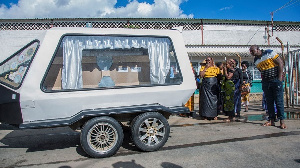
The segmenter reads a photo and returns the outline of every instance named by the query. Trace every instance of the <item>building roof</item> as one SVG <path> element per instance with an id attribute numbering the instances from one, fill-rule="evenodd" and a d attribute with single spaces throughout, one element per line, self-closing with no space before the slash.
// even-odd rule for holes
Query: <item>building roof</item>
<path id="1" fill-rule="evenodd" d="M 188 52 L 188 55 L 194 57 L 233 57 L 237 56 L 246 57 L 253 57 L 248 53 L 250 52 Z"/>
<path id="2" fill-rule="evenodd" d="M 272 25 L 273 29 L 279 31 L 300 31 L 300 22 L 277 21 L 271 22 L 272 21 L 254 20 L 237 20 L 215 19 L 201 19 L 179 18 L 45 18 L 41 19 L 0 19 L 0 30 L 29 30 L 48 29 L 52 27 L 85 27 L 86 23 L 92 23 L 93 27 L 98 28 L 118 28 L 126 26 L 129 24 L 137 26 L 144 29 L 169 29 L 173 27 L 183 26 L 185 30 L 200 30 L 202 25 L 253 25 L 259 26 L 266 25 Z"/>
<path id="3" fill-rule="evenodd" d="M 271 23 L 271 21 L 265 20 L 244 20 L 224 19 L 214 19 L 194 18 L 44 18 L 38 19 L 40 18 L 36 18 L 34 19 L 0 19 L 0 22 L 30 22 L 51 21 L 151 21 L 151 22 L 155 21 L 170 22 L 174 21 L 178 22 L 202 22 L 206 24 L 223 24 L 221 23 L 228 24 L 240 24 L 257 25 L 261 24 L 265 25 L 267 23 Z M 273 21 L 274 24 L 300 24 L 300 22 L 286 21 Z"/>

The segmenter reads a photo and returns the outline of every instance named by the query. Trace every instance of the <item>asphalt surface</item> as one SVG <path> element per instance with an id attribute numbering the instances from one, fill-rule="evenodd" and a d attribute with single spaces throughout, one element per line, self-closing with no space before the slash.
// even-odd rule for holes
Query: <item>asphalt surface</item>
<path id="1" fill-rule="evenodd" d="M 84 167 L 111 168 L 144 168 L 176 168 L 185 167 L 189 168 L 210 167 L 282 167 L 296 168 L 300 167 L 300 119 L 290 119 L 285 121 L 289 129 L 280 129 L 278 121 L 275 126 L 266 127 L 260 126 L 266 121 L 262 120 L 247 120 L 248 116 L 261 116 L 265 113 L 257 107 L 253 107 L 246 113 L 241 114 L 245 117 L 235 122 L 224 123 L 225 116 L 220 115 L 217 120 L 201 120 L 197 114 L 193 117 L 171 116 L 168 121 L 171 126 L 171 131 L 170 136 L 166 144 L 159 151 L 151 152 L 141 152 L 134 146 L 129 138 L 128 131 L 125 129 L 125 137 L 123 145 L 119 150 L 116 155 L 108 158 L 97 159 L 89 158 L 81 148 L 79 139 L 80 133 L 72 130 L 69 127 L 41 129 L 33 129 L 19 130 L 4 124 L 0 124 L 0 167 L 50 167 L 57 168 Z"/>

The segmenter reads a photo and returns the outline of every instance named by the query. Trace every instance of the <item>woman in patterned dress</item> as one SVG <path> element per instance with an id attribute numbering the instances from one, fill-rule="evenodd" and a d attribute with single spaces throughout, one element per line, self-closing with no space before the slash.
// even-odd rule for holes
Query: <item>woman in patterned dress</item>
<path id="1" fill-rule="evenodd" d="M 224 66 L 224 70 L 225 80 L 222 86 L 222 90 L 224 91 L 224 104 L 223 109 L 226 116 L 228 116 L 228 118 L 223 121 L 227 122 L 231 122 L 234 121 L 235 112 L 234 111 L 234 97 L 235 85 L 232 80 L 232 79 L 234 72 L 234 67 L 235 63 L 234 60 L 231 59 L 226 61 L 226 66 Z"/>

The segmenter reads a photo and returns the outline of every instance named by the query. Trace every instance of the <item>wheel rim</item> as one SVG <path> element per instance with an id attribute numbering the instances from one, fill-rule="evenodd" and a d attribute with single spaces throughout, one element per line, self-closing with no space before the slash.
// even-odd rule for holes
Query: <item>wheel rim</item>
<path id="1" fill-rule="evenodd" d="M 106 123 L 99 123 L 97 124 L 96 124 L 89 130 L 87 138 L 88 138 L 88 144 L 90 148 L 94 151 L 98 153 L 105 153 L 109 151 L 116 145 L 118 138 L 117 129 L 110 124 Z"/>
<path id="2" fill-rule="evenodd" d="M 165 135 L 165 127 L 164 123 L 156 118 L 150 118 L 145 120 L 144 120 L 139 127 L 139 138 L 141 142 L 148 146 L 154 146 L 160 143 L 163 139 Z"/>

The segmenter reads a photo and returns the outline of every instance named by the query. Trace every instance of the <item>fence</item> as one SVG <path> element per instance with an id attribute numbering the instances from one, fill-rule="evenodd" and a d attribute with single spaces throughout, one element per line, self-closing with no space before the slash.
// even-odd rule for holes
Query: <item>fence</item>
<path id="1" fill-rule="evenodd" d="M 288 93 L 288 104 L 286 105 L 294 107 L 295 105 L 299 105 L 299 94 L 300 84 L 299 86 L 300 80 L 299 76 L 300 72 L 300 62 L 299 60 L 300 50 L 289 51 L 289 43 L 287 46 L 287 56 L 288 64 L 287 69 L 288 67 L 287 73 L 289 76 L 287 80 L 289 88 Z"/>

